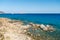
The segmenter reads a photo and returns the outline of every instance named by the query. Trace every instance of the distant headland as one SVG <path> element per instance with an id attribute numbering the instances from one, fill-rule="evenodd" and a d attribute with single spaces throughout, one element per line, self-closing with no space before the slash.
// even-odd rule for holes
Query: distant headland
<path id="1" fill-rule="evenodd" d="M 0 11 L 0 13 L 5 13 L 2 11 Z"/>

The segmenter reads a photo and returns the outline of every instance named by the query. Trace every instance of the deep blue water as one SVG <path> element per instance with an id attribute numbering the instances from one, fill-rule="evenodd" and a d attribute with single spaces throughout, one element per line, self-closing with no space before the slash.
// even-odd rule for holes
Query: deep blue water
<path id="1" fill-rule="evenodd" d="M 49 24 L 54 25 L 58 28 L 60 28 L 60 14 L 0 14 L 0 17 L 4 17 L 14 19 L 25 21 L 32 22 L 40 24 Z"/>

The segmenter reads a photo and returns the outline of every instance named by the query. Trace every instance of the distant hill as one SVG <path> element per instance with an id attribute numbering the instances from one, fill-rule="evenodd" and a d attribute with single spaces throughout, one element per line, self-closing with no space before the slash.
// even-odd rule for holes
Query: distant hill
<path id="1" fill-rule="evenodd" d="M 5 13 L 2 11 L 0 11 L 0 13 Z"/>

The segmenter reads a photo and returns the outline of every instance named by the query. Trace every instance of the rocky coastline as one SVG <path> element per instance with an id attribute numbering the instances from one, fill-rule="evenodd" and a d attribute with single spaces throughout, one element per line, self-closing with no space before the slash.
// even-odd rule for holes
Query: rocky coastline
<path id="1" fill-rule="evenodd" d="M 33 31 L 39 30 L 43 32 L 43 31 L 46 32 L 54 32 L 55 30 L 55 28 L 54 27 L 50 25 L 38 24 L 31 23 L 24 25 L 24 22 L 19 20 L 14 20 L 7 18 L 0 18 L 0 40 L 38 40 L 34 38 L 32 37 L 34 37 L 34 33 L 31 32 L 31 31 L 35 32 Z M 37 36 L 40 36 L 40 34 L 37 34 Z M 39 40 L 41 39 L 37 39 Z M 35 35 L 36 37 L 36 34 Z"/>

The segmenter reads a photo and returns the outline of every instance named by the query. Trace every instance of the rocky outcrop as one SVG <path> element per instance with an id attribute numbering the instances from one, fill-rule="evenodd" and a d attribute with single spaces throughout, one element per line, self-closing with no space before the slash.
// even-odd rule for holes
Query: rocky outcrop
<path id="1" fill-rule="evenodd" d="M 53 26 L 49 25 L 40 24 L 36 24 L 30 23 L 30 24 L 34 29 L 38 29 L 39 28 L 44 31 L 48 31 L 52 32 L 56 30 L 55 29 Z"/>

